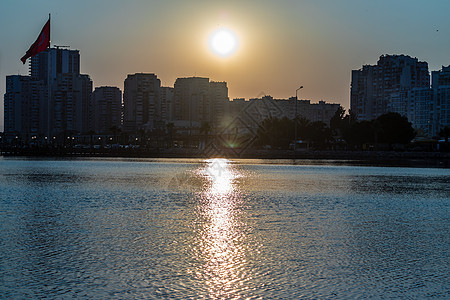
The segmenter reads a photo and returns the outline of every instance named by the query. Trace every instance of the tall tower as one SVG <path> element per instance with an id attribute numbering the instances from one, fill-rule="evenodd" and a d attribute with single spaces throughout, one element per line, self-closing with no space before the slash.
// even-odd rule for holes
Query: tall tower
<path id="1" fill-rule="evenodd" d="M 188 78 L 178 78 L 174 85 L 175 120 L 180 121 L 187 121 L 189 127 L 198 127 L 203 119 L 204 120 L 209 113 L 208 109 L 209 99 L 209 78 L 193 77 Z"/>
<path id="2" fill-rule="evenodd" d="M 161 94 L 160 111 L 160 115 L 162 119 L 162 121 L 166 124 L 174 121 L 174 107 L 173 103 L 174 93 L 174 88 L 170 87 L 161 87 Z"/>
<path id="3" fill-rule="evenodd" d="M 210 106 L 208 119 L 206 121 L 215 129 L 222 127 L 225 127 L 225 117 L 227 116 L 229 108 L 229 103 L 227 83 L 225 82 L 210 82 L 209 87 L 209 100 Z"/>
<path id="4" fill-rule="evenodd" d="M 174 116 L 176 121 L 184 121 L 190 128 L 200 126 L 203 122 L 207 122 L 212 128 L 216 128 L 220 126 L 228 108 L 228 90 L 226 82 L 210 82 L 209 78 L 193 77 L 188 78 L 178 78 L 175 83 L 174 88 Z"/>
<path id="5" fill-rule="evenodd" d="M 161 119 L 159 113 L 160 93 L 161 83 L 155 74 L 143 73 L 135 73 L 137 74 L 128 75 L 124 83 L 124 92 L 123 96 L 124 112 L 123 118 L 124 126 L 124 131 L 134 133 L 141 129 L 147 131 L 155 129 L 157 122 Z"/>
<path id="6" fill-rule="evenodd" d="M 27 140 L 31 137 L 36 137 L 43 134 L 45 130 L 40 120 L 45 117 L 46 106 L 42 106 L 46 103 L 40 100 L 46 98 L 46 91 L 45 86 L 42 81 L 34 81 L 28 76 L 13 75 L 6 77 L 6 92 L 4 96 L 4 131 L 6 135 L 17 136 Z"/>
<path id="7" fill-rule="evenodd" d="M 58 74 L 63 74 L 67 73 L 76 74 L 80 74 L 80 57 L 79 50 L 73 50 L 60 48 L 50 48 L 42 52 L 31 58 L 30 67 L 30 76 L 35 80 L 43 80 L 47 84 L 48 79 L 55 80 Z"/>
<path id="8" fill-rule="evenodd" d="M 118 87 L 104 86 L 95 88 L 93 95 L 94 114 L 95 116 L 94 120 L 95 132 L 99 134 L 103 134 L 110 133 L 113 127 L 117 129 L 121 127 L 122 94 L 121 90 Z"/>
<path id="9" fill-rule="evenodd" d="M 50 130 L 51 136 L 58 136 L 59 140 L 64 139 L 76 134 L 86 134 L 93 129 L 93 122 L 94 118 L 91 98 L 93 82 L 88 75 L 84 75 L 72 73 L 65 73 L 63 74 L 58 74 L 52 84 L 51 93 L 50 122 Z"/>
<path id="10" fill-rule="evenodd" d="M 47 108 L 40 121 L 46 129 L 46 133 L 49 137 L 58 136 L 60 141 L 69 135 L 86 133 L 93 129 L 93 122 L 94 118 L 91 100 L 92 86 L 92 81 L 89 76 L 80 74 L 80 57 L 79 50 L 72 50 L 59 47 L 48 49 L 31 58 L 30 69 L 30 77 L 35 81 L 42 81 L 47 88 L 47 97 L 40 100 L 43 102 L 42 106 Z"/>
<path id="11" fill-rule="evenodd" d="M 351 109 L 357 116 L 359 120 L 372 120 L 388 112 L 397 112 L 404 116 L 409 116 L 411 107 L 410 102 L 412 90 L 416 88 L 429 88 L 430 81 L 430 77 L 427 63 L 418 61 L 419 59 L 404 55 L 382 55 L 376 65 L 367 65 L 362 67 L 362 69 L 352 71 L 351 93 Z"/>
<path id="12" fill-rule="evenodd" d="M 434 126 L 433 131 L 434 135 L 440 134 L 438 133 L 446 126 L 450 127 L 450 66 L 445 67 L 443 66 L 441 70 L 432 72 L 432 83 L 434 110 Z"/>

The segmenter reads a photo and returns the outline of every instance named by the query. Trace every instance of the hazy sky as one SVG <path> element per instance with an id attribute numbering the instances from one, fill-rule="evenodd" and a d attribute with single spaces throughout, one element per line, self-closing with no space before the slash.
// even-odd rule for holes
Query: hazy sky
<path id="1" fill-rule="evenodd" d="M 215 81 L 227 81 L 230 98 L 250 98 L 260 96 L 263 92 L 276 98 L 294 97 L 297 86 L 303 85 L 298 98 L 339 103 L 348 109 L 351 74 L 351 69 L 358 69 L 364 64 L 375 64 L 381 54 L 406 54 L 428 62 L 431 71 L 450 64 L 450 0 L 241 0 L 237 1 L 165 0 L 85 0 L 72 1 L 50 0 L 44 1 L 0 0 L 0 113 L 0 131 L 3 130 L 3 95 L 5 91 L 5 76 L 16 74 L 28 75 L 28 64 L 22 65 L 20 59 L 36 38 L 51 12 L 51 45 L 68 45 L 81 51 L 81 72 L 90 75 L 95 87 L 106 85 L 118 86 L 122 89 L 127 74 L 141 72 L 156 73 L 164 86 L 172 86 L 177 77 L 203 76 Z M 208 36 L 217 28 L 227 27 L 239 37 L 239 47 L 234 55 L 226 58 L 215 56 L 208 47 Z"/>

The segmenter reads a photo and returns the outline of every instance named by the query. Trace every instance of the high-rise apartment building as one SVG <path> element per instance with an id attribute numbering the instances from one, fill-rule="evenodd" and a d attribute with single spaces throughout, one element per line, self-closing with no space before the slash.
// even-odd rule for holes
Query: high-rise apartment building
<path id="1" fill-rule="evenodd" d="M 199 127 L 203 122 L 207 122 L 213 129 L 223 126 L 222 122 L 228 108 L 228 90 L 226 82 L 210 82 L 209 78 L 193 77 L 187 78 L 178 78 L 174 85 L 174 119 L 180 123 L 184 123 L 190 128 Z"/>
<path id="2" fill-rule="evenodd" d="M 433 109 L 435 121 L 435 135 L 439 134 L 440 130 L 447 126 L 450 127 L 450 66 L 445 67 L 443 66 L 441 70 L 432 72 L 432 85 L 434 104 L 434 109 Z"/>
<path id="3" fill-rule="evenodd" d="M 175 107 L 174 112 L 175 120 L 187 122 L 189 127 L 199 127 L 202 120 L 207 120 L 208 106 L 209 78 L 192 77 L 190 78 L 177 78 L 174 85 L 174 103 Z"/>
<path id="4" fill-rule="evenodd" d="M 30 76 L 7 76 L 7 90 L 5 96 L 5 114 L 6 134 L 17 134 L 23 137 L 23 142 L 30 143 L 30 137 L 38 141 L 43 141 L 55 137 L 57 143 L 66 139 L 66 135 L 82 134 L 90 131 L 93 127 L 94 118 L 91 100 L 92 82 L 88 75 L 80 75 L 80 56 L 78 50 L 58 48 L 48 48 L 30 59 Z"/>
<path id="5" fill-rule="evenodd" d="M 137 74 L 128 75 L 125 81 L 124 86 L 123 103 L 124 107 L 123 122 L 124 131 L 136 133 L 138 129 L 147 131 L 155 129 L 161 120 L 159 108 L 160 105 L 161 83 L 155 74 L 143 73 L 135 73 Z"/>
<path id="6" fill-rule="evenodd" d="M 173 122 L 174 120 L 174 107 L 173 103 L 174 93 L 174 88 L 170 87 L 161 87 L 160 116 L 162 120 L 166 123 Z"/>
<path id="7" fill-rule="evenodd" d="M 429 88 L 430 81 L 430 77 L 427 63 L 418 61 L 418 59 L 403 55 L 382 55 L 376 65 L 368 65 L 364 66 L 359 70 L 352 70 L 351 97 L 351 109 L 357 116 L 359 120 L 372 120 L 388 112 L 397 112 L 405 116 L 412 113 L 410 110 L 412 108 L 409 102 L 411 98 L 411 93 L 414 88 Z"/>
<path id="8" fill-rule="evenodd" d="M 71 50 L 58 47 L 56 48 L 50 48 L 42 52 L 31 58 L 30 69 L 30 76 L 35 80 L 43 80 L 47 84 L 48 79 L 55 80 L 58 74 L 64 74 L 68 73 L 73 74 L 80 74 L 80 57 L 79 50 Z"/>
<path id="9" fill-rule="evenodd" d="M 51 127 L 50 132 L 50 136 L 59 136 L 64 139 L 70 135 L 81 134 L 86 134 L 92 130 L 94 121 L 93 108 L 91 98 L 93 82 L 88 75 L 82 75 L 74 73 L 65 73 L 63 74 L 58 74 L 51 86 L 51 107 L 49 111 L 49 115 Z"/>
<path id="10" fill-rule="evenodd" d="M 210 108 L 209 121 L 210 125 L 215 129 L 222 128 L 226 126 L 228 121 L 227 115 L 229 114 L 229 107 L 228 88 L 226 82 L 210 82 L 209 89 Z"/>
<path id="11" fill-rule="evenodd" d="M 41 100 L 47 97 L 45 86 L 42 81 L 32 81 L 30 76 L 13 75 L 6 77 L 6 92 L 4 96 L 4 130 L 5 134 L 9 140 L 13 137 L 17 137 L 26 140 L 36 136 L 44 134 L 48 125 L 41 121 L 45 119 L 47 108 L 47 103 Z"/>
<path id="12" fill-rule="evenodd" d="M 94 108 L 94 124 L 95 132 L 99 134 L 104 134 L 112 132 L 112 128 L 121 128 L 122 102 L 122 92 L 118 87 L 104 86 L 95 88 L 92 97 Z"/>
<path id="13" fill-rule="evenodd" d="M 406 116 L 416 130 L 419 136 L 426 136 L 431 137 L 436 135 L 436 129 L 434 111 L 434 106 L 433 93 L 431 87 L 425 87 L 423 88 L 416 88 L 412 89 L 408 104 L 409 105 L 408 112 Z"/>
<path id="14" fill-rule="evenodd" d="M 418 61 L 419 59 L 404 55 L 385 55 L 380 57 L 377 65 L 368 65 L 364 66 L 359 70 L 352 70 L 351 95 L 350 104 L 352 112 L 356 114 L 358 121 L 366 120 L 370 121 L 388 112 L 395 112 L 407 117 L 417 131 L 420 135 L 431 136 L 436 135 L 435 114 L 436 114 L 433 96 L 430 87 L 430 77 L 427 63 Z"/>

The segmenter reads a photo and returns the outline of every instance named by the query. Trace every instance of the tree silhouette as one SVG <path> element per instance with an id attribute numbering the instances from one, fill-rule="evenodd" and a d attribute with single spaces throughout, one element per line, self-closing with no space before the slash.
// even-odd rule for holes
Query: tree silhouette
<path id="1" fill-rule="evenodd" d="M 340 130 L 342 129 L 345 116 L 345 109 L 341 106 L 339 106 L 332 118 L 330 120 L 330 128 L 334 131 Z"/>
<path id="2" fill-rule="evenodd" d="M 308 140 L 312 142 L 314 148 L 319 149 L 323 149 L 327 148 L 328 145 L 332 138 L 332 132 L 330 128 L 324 123 L 320 121 L 316 121 L 309 124 L 308 128 L 308 132 L 307 134 Z"/>
<path id="3" fill-rule="evenodd" d="M 281 119 L 275 118 L 268 118 L 263 120 L 260 124 L 257 131 L 257 137 L 256 144 L 261 146 L 265 145 L 269 145 L 275 148 L 288 149 L 290 143 L 294 137 L 293 129 L 294 131 L 294 121 L 289 119 L 285 117 L 286 118 Z"/>
<path id="4" fill-rule="evenodd" d="M 380 116 L 374 122 L 376 142 L 383 143 L 391 145 L 396 144 L 407 144 L 415 137 L 415 133 L 413 128 L 407 118 L 397 113 L 390 112 Z"/>
<path id="5" fill-rule="evenodd" d="M 450 134 L 450 127 L 448 126 L 446 126 L 440 130 L 439 135 L 439 136 L 444 138 L 445 139 L 445 143 L 448 143 L 448 141 Z"/>
<path id="6" fill-rule="evenodd" d="M 343 135 L 344 138 L 348 144 L 354 147 L 359 146 L 363 144 L 373 144 L 375 141 L 375 130 L 373 124 L 373 122 L 369 121 L 360 121 L 362 122 L 357 122 L 348 127 L 345 131 Z"/>

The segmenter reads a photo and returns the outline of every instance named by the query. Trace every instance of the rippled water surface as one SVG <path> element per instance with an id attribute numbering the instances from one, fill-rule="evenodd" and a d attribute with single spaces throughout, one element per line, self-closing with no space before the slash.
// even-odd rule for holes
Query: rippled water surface
<path id="1" fill-rule="evenodd" d="M 194 160 L 20 160 L 0 158 L 0 299 L 59 298 L 120 299 L 209 298 L 317 299 L 368 298 L 450 298 L 449 268 L 450 220 L 450 169 L 432 169 L 364 167 L 302 162 L 296 165 L 281 161 L 271 164 L 251 160 L 231 161 L 222 159 Z"/>

